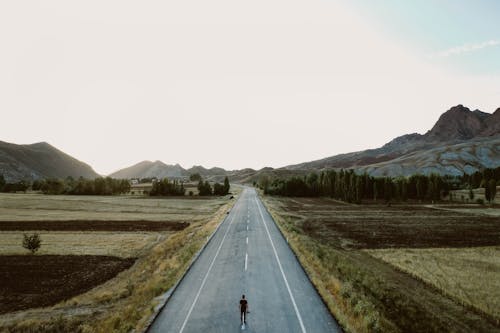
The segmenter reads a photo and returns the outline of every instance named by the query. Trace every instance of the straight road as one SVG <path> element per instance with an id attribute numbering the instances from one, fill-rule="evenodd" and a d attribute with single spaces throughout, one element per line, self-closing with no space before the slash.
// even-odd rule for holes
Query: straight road
<path id="1" fill-rule="evenodd" d="M 233 332 L 295 332 L 299 333 L 314 332 L 341 332 L 340 328 L 325 306 L 265 208 L 253 188 L 245 188 L 234 207 L 212 239 L 180 284 L 149 330 L 150 333 L 169 332 L 181 333 L 202 332 L 218 333 Z M 245 328 L 240 323 L 239 301 L 243 293 L 246 295 L 250 311 Z"/>

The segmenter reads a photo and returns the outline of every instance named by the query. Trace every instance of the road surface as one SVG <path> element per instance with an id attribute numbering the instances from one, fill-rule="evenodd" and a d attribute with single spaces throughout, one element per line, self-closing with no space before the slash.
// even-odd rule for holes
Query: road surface
<path id="1" fill-rule="evenodd" d="M 342 332 L 313 287 L 284 239 L 258 197 L 254 189 L 245 188 L 237 202 L 208 245 L 186 275 L 149 329 L 151 333 L 167 332 L 186 333 L 197 332 L 215 333 L 236 332 L 285 332 L 289 333 Z M 243 293 L 246 295 L 250 311 L 245 328 L 240 324 L 239 301 Z"/>

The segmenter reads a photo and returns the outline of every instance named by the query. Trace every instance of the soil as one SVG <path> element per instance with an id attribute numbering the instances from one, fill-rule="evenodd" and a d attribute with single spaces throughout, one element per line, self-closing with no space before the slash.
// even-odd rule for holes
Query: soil
<path id="1" fill-rule="evenodd" d="M 93 256 L 87 255 L 81 256 L 45 255 L 13 255 L 11 256 L 0 256 L 0 314 L 29 308 L 49 306 L 87 291 L 114 277 L 120 272 L 132 266 L 136 259 L 130 258 L 126 259 L 108 256 Z"/>
<path id="2" fill-rule="evenodd" d="M 419 205 L 394 205 L 390 206 L 382 205 L 347 205 L 326 199 L 295 198 L 286 202 L 282 207 L 291 218 L 295 220 L 295 225 L 305 233 L 316 239 L 327 242 L 331 245 L 336 244 L 341 248 L 369 249 L 399 247 L 412 248 L 453 247 L 494 246 L 500 245 L 500 219 L 496 217 L 475 215 L 460 212 L 435 209 Z"/>
<path id="3" fill-rule="evenodd" d="M 177 231 L 182 230 L 190 224 L 186 222 L 160 221 L 126 221 L 92 220 L 66 220 L 64 221 L 0 221 L 0 231 L 27 231 L 31 230 L 48 231 Z"/>

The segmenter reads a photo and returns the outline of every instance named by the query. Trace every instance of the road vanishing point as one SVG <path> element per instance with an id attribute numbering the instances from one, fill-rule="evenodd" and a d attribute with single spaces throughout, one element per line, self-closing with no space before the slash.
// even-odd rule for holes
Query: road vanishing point
<path id="1" fill-rule="evenodd" d="M 169 332 L 182 333 L 271 332 L 303 333 L 324 332 L 342 332 L 316 291 L 254 189 L 245 188 L 233 208 L 206 247 L 191 267 L 149 329 L 150 333 L 165 333 Z M 249 309 L 247 324 L 243 327 L 240 322 L 239 300 L 244 293 L 248 301 Z"/>

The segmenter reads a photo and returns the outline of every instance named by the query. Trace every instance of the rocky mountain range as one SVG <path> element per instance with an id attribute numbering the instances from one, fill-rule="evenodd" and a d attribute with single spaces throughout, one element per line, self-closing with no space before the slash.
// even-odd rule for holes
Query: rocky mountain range
<path id="1" fill-rule="evenodd" d="M 233 182 L 248 182 L 257 181 L 261 177 L 287 177 L 325 169 L 353 168 L 358 172 L 365 172 L 374 176 L 405 176 L 417 173 L 426 174 L 434 173 L 454 175 L 460 175 L 464 173 L 472 173 L 483 168 L 494 168 L 500 166 L 500 108 L 491 114 L 477 110 L 472 111 L 462 105 L 457 105 L 442 114 L 434 126 L 425 134 L 412 133 L 398 137 L 379 148 L 337 155 L 314 161 L 277 168 L 264 168 L 260 170 L 247 169 L 228 171 L 221 168 L 207 168 L 196 166 L 186 169 L 178 164 L 171 165 L 158 161 L 144 161 L 108 175 L 115 178 L 178 178 L 185 177 L 197 172 L 207 179 L 220 181 L 227 175 Z M 99 176 L 90 166 L 77 160 L 46 143 L 38 143 L 30 145 L 17 145 L 0 141 L 0 172 L 7 180 L 32 179 L 51 177 L 63 178 L 67 176 L 93 178 Z"/>
<path id="2" fill-rule="evenodd" d="M 462 105 L 457 105 L 441 115 L 433 128 L 423 135 L 416 133 L 404 135 L 396 138 L 379 148 L 338 155 L 310 162 L 287 166 L 281 169 L 294 170 L 316 170 L 332 168 L 353 168 L 361 172 L 365 171 L 374 176 L 388 175 L 395 176 L 417 173 L 429 174 L 433 172 L 443 174 L 459 175 L 465 172 L 470 173 L 482 168 L 500 166 L 500 107 L 492 115 L 478 110 L 472 111 Z"/>
<path id="3" fill-rule="evenodd" d="M 65 178 L 69 176 L 76 178 L 81 176 L 85 178 L 94 178 L 99 176 L 89 165 L 82 162 L 59 150 L 45 142 L 26 145 L 19 145 L 0 141 L 0 173 L 8 181 L 16 181 L 25 179 L 32 180 L 42 178 Z"/>

